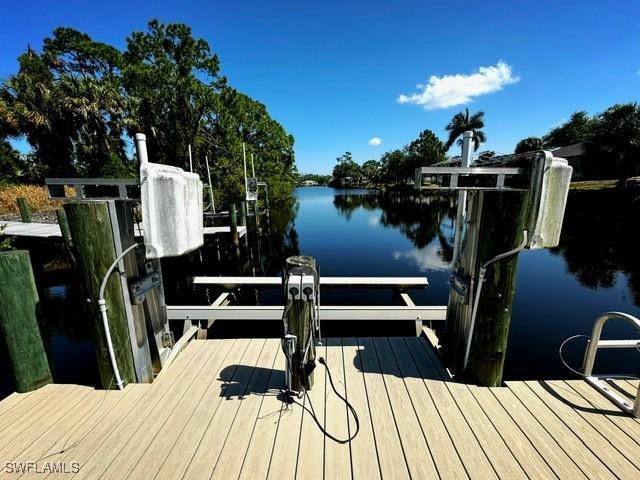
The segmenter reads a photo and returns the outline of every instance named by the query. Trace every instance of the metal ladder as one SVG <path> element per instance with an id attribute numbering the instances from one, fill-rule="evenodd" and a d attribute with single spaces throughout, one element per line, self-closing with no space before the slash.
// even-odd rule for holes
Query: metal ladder
<path id="1" fill-rule="evenodd" d="M 601 377 L 593 374 L 593 368 L 597 351 L 601 348 L 634 348 L 640 350 L 640 339 L 634 340 L 600 340 L 603 327 L 606 322 L 613 319 L 626 321 L 633 325 L 640 331 L 640 320 L 633 316 L 625 313 L 617 312 L 606 312 L 596 319 L 585 355 L 583 367 L 583 374 L 586 381 L 608 398 L 620 408 L 626 412 L 632 414 L 635 418 L 640 418 L 640 386 L 633 403 L 628 399 L 615 392 L 606 381 L 606 376 Z"/>

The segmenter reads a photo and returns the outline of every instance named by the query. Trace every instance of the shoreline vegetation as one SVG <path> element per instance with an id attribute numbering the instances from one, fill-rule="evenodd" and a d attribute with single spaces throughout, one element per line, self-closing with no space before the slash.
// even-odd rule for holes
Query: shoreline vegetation
<path id="1" fill-rule="evenodd" d="M 594 189 L 613 188 L 612 181 L 621 186 L 638 186 L 640 173 L 640 104 L 633 102 L 614 105 L 602 112 L 592 116 L 583 111 L 575 112 L 568 121 L 552 129 L 542 137 L 528 137 L 518 142 L 513 153 L 518 154 L 541 150 L 558 151 L 560 157 L 566 158 L 573 169 L 574 189 Z M 330 184 L 337 187 L 344 186 L 373 184 L 389 186 L 409 185 L 413 179 L 416 168 L 423 166 L 448 166 L 457 164 L 461 157 L 446 154 L 453 145 L 462 147 L 462 136 L 465 131 L 472 131 L 474 159 L 487 160 L 502 154 L 487 150 L 478 152 L 481 145 L 487 141 L 487 136 L 483 130 L 485 126 L 485 113 L 481 111 L 473 113 L 466 109 L 455 114 L 445 128 L 448 137 L 445 143 L 432 131 L 428 129 L 422 131 L 415 140 L 401 148 L 383 153 L 378 160 L 372 158 L 359 164 L 348 151 L 336 158 L 336 163 L 333 169 Z"/>
<path id="2" fill-rule="evenodd" d="M 45 187 L 38 185 L 0 185 L 0 218 L 5 217 L 19 218 L 19 210 L 17 204 L 17 198 L 22 197 L 26 198 L 33 212 L 50 212 L 61 206 L 61 202 L 49 199 Z M 636 181 L 634 176 L 633 182 L 629 182 L 621 187 L 618 180 L 596 180 L 571 182 L 570 190 L 591 191 L 617 189 L 640 190 L 640 177 Z M 415 193 L 412 185 L 392 185 L 368 183 L 354 188 L 393 193 Z M 322 184 L 320 180 L 315 184 L 303 184 L 299 182 L 296 188 L 333 186 L 326 179 Z M 333 187 L 339 189 L 345 187 L 335 186 Z"/>

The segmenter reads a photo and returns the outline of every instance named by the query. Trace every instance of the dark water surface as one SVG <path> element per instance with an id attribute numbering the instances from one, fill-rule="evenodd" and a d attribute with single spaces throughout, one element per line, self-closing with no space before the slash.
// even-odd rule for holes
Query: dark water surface
<path id="1" fill-rule="evenodd" d="M 596 316 L 606 311 L 617 310 L 640 316 L 640 195 L 614 190 L 570 193 L 560 246 L 552 250 L 526 251 L 520 254 L 517 283 L 505 370 L 505 379 L 567 378 L 571 376 L 559 360 L 558 348 L 564 339 L 574 334 L 589 334 Z M 445 195 L 425 197 L 418 201 L 412 198 L 383 195 L 367 190 L 336 190 L 325 187 L 309 187 L 295 190 L 296 202 L 288 208 L 272 209 L 270 225 L 264 222 L 259 243 L 255 231 L 249 234 L 250 251 L 243 251 L 243 275 L 279 275 L 285 258 L 294 254 L 314 255 L 320 266 L 322 276 L 428 276 L 429 288 L 410 293 L 417 305 L 446 305 L 448 297 L 448 270 L 452 252 L 455 200 Z M 97 369 L 87 321 L 78 311 L 79 296 L 73 286 L 53 284 L 39 290 L 46 318 L 44 330 L 57 382 L 92 384 L 97 381 Z M 177 260 L 163 262 L 163 273 L 168 284 L 165 290 L 170 303 L 203 303 L 218 292 L 189 289 L 181 280 L 185 275 L 237 273 L 238 267 L 231 262 L 217 262 L 217 253 L 205 248 L 198 264 Z M 391 291 L 322 290 L 324 304 L 385 304 L 398 302 Z M 599 372 L 638 375 L 640 371 L 640 354 L 636 351 L 601 351 L 596 366 Z M 246 292 L 237 299 L 242 303 L 279 304 L 282 300 L 279 290 Z M 13 389 L 4 345 L 0 354 L 0 397 Z M 566 360 L 579 369 L 584 349 L 584 340 L 577 340 L 566 347 Z M 636 334 L 625 325 L 611 323 L 602 338 L 635 338 Z M 367 330 L 371 323 L 360 323 L 358 335 L 364 336 L 381 333 Z"/>

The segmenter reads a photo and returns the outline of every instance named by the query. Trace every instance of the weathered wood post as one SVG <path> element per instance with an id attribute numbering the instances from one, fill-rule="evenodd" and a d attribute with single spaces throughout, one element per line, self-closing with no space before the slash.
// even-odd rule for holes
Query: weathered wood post
<path id="1" fill-rule="evenodd" d="M 254 214 L 256 230 L 257 232 L 260 226 L 259 211 L 259 209 L 258 200 L 256 200 L 253 202 L 254 206 Z"/>
<path id="2" fill-rule="evenodd" d="M 240 202 L 240 220 L 239 225 L 243 226 L 247 226 L 247 206 L 245 201 L 241 201 L 243 202 Z"/>
<path id="3" fill-rule="evenodd" d="M 59 208 L 55 210 L 57 219 L 61 232 L 62 237 L 64 242 L 68 249 L 71 249 L 72 245 L 71 233 L 69 229 L 69 226 L 65 212 L 63 208 Z"/>
<path id="4" fill-rule="evenodd" d="M 115 388 L 116 384 L 112 365 L 110 360 L 103 323 L 100 316 L 97 302 L 102 278 L 116 258 L 113 234 L 108 204 L 105 200 L 92 202 L 68 203 L 64 206 L 76 255 L 77 267 L 81 285 L 87 305 L 87 313 L 91 321 L 101 381 L 103 388 Z M 116 360 L 123 382 L 127 384 L 135 381 L 135 373 L 124 301 L 119 279 L 117 274 L 113 274 L 107 284 L 105 298 L 108 310 L 109 326 Z"/>
<path id="5" fill-rule="evenodd" d="M 59 208 L 55 210 L 58 223 L 65 246 L 68 254 L 71 260 L 72 264 L 75 264 L 75 257 L 72 250 L 73 244 L 67 218 L 65 212 L 63 208 Z"/>
<path id="6" fill-rule="evenodd" d="M 237 211 L 236 204 L 234 203 L 230 205 L 230 229 L 232 240 L 233 246 L 237 249 L 239 249 L 239 239 L 237 217 Z"/>
<path id="7" fill-rule="evenodd" d="M 517 248 L 523 241 L 529 194 L 517 192 L 483 192 L 481 217 L 477 243 L 476 280 L 475 294 L 478 295 L 476 311 L 470 313 L 475 316 L 473 336 L 469 351 L 462 356 L 463 361 L 468 354 L 465 377 L 476 383 L 487 386 L 501 386 L 515 290 L 518 259 L 518 255 L 514 254 L 487 265 L 482 276 L 479 271 L 485 264 L 499 255 Z M 480 294 L 478 287 L 480 280 L 482 284 Z"/>
<path id="8" fill-rule="evenodd" d="M 25 392 L 34 390 L 52 382 L 52 376 L 38 323 L 39 309 L 39 299 L 35 283 L 28 251 L 18 250 L 0 253 L 0 325 L 5 338 L 16 386 L 17 392 Z"/>
<path id="9" fill-rule="evenodd" d="M 566 160 L 556 158 L 549 152 L 532 152 L 526 154 L 497 157 L 466 167 L 422 167 L 416 171 L 416 188 L 422 188 L 422 175 L 435 176 L 439 188 L 468 191 L 467 195 L 458 197 L 466 204 L 459 204 L 456 222 L 456 242 L 450 279 L 451 288 L 447 313 L 446 337 L 443 351 L 449 366 L 456 376 L 486 386 L 501 385 L 507 344 L 512 305 L 515 291 L 518 252 L 525 248 L 536 249 L 558 246 L 572 170 Z"/>
<path id="10" fill-rule="evenodd" d="M 32 213 L 30 207 L 26 198 L 22 197 L 18 197 L 16 201 L 18 206 L 21 217 L 22 223 L 31 223 L 32 219 Z"/>

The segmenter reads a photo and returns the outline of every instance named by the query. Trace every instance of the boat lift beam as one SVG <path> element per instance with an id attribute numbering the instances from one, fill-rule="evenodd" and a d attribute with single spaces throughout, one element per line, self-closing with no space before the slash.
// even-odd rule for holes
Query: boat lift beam
<path id="1" fill-rule="evenodd" d="M 433 321 L 445 321 L 447 306 L 335 306 L 321 305 L 320 312 L 322 321 Z M 168 320 L 190 320 L 194 321 L 221 320 L 251 321 L 260 320 L 273 320 L 282 321 L 284 306 L 242 306 L 238 305 L 228 306 L 168 306 L 166 308 Z"/>
<path id="2" fill-rule="evenodd" d="M 396 288 L 400 289 L 415 288 L 426 288 L 429 284 L 426 277 L 320 277 L 320 285 L 327 287 L 382 288 Z M 222 286 L 226 288 L 234 288 L 245 286 L 282 287 L 282 277 L 244 277 L 240 276 L 220 277 L 210 277 L 202 276 L 200 277 L 194 277 L 193 285 L 215 285 Z"/>
<path id="3" fill-rule="evenodd" d="M 426 288 L 429 284 L 426 277 L 320 277 L 320 285 L 326 288 L 379 288 L 397 290 L 402 303 L 398 305 L 320 305 L 320 316 L 322 321 L 415 321 L 417 336 L 422 332 L 422 322 L 443 322 L 446 318 L 447 306 L 425 306 L 415 305 L 407 290 Z M 222 287 L 225 291 L 210 305 L 194 306 L 166 305 L 167 319 L 175 321 L 188 321 L 199 324 L 202 330 L 209 328 L 216 321 L 281 321 L 284 311 L 284 306 L 232 305 L 229 290 L 243 287 L 282 288 L 282 277 L 239 277 L 194 277 L 193 285 L 205 285 Z"/>

